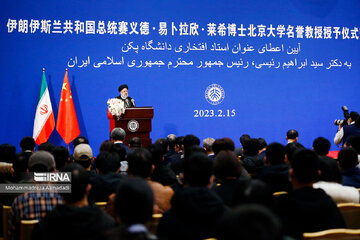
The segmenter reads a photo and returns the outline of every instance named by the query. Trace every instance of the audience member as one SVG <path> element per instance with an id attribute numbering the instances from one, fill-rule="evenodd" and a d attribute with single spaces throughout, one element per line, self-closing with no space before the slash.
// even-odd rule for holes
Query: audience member
<path id="1" fill-rule="evenodd" d="M 142 143 L 140 138 L 138 137 L 134 137 L 130 139 L 129 142 L 129 149 L 132 150 L 137 149 L 135 148 L 140 148 L 142 147 Z"/>
<path id="2" fill-rule="evenodd" d="M 90 178 L 90 183 L 92 186 L 89 196 L 90 202 L 107 202 L 110 195 L 116 192 L 116 189 L 119 183 L 124 179 L 123 175 L 118 174 L 120 166 L 119 156 L 115 153 L 106 152 L 102 152 L 96 157 L 95 162 L 96 171 L 99 173 Z"/>
<path id="3" fill-rule="evenodd" d="M 142 179 L 137 177 L 127 179 L 119 185 L 115 199 L 115 211 L 121 222 L 120 226 L 106 234 L 105 239 L 114 240 L 156 240 L 157 238 L 149 232 L 145 225 L 145 223 L 152 217 L 154 202 L 154 198 L 152 190 L 148 183 Z"/>
<path id="4" fill-rule="evenodd" d="M 358 189 L 354 187 L 346 186 L 341 185 L 342 179 L 339 167 L 337 163 L 333 158 L 331 162 L 328 159 L 320 158 L 320 177 L 318 181 L 313 184 L 313 188 L 320 188 L 324 190 L 336 203 L 344 203 L 348 202 L 353 203 L 359 203 L 360 196 Z"/>
<path id="5" fill-rule="evenodd" d="M 205 149 L 206 153 L 210 159 L 214 160 L 215 156 L 214 152 L 212 147 L 214 142 L 216 141 L 214 140 L 216 139 L 208 137 L 210 138 L 205 138 L 203 141 L 203 148 Z"/>
<path id="6" fill-rule="evenodd" d="M 63 168 L 63 172 L 71 172 L 71 193 L 61 193 L 63 200 L 63 204 L 57 206 L 43 218 L 35 228 L 32 235 L 32 239 L 37 240 L 41 239 L 48 240 L 46 239 L 62 240 L 67 239 L 74 240 L 87 239 L 85 240 L 94 239 L 92 240 L 100 239 L 100 237 L 105 231 L 115 227 L 115 223 L 114 219 L 106 214 L 102 209 L 95 205 L 89 205 L 87 196 L 88 197 L 91 187 L 89 183 L 89 177 L 85 169 L 80 164 L 72 163 Z M 80 144 L 84 146 L 88 144 Z"/>
<path id="7" fill-rule="evenodd" d="M 178 161 L 180 158 L 179 154 L 177 153 L 175 148 L 176 146 L 176 135 L 172 134 L 169 134 L 166 139 L 168 143 L 168 148 L 169 148 L 167 153 L 166 154 L 164 158 L 163 164 L 167 166 L 169 166 L 174 162 Z"/>
<path id="8" fill-rule="evenodd" d="M 55 147 L 52 153 L 54 157 L 56 163 L 56 167 L 59 171 L 60 170 L 67 164 L 70 163 L 70 157 L 69 152 L 67 148 L 63 146 L 59 146 Z"/>
<path id="9" fill-rule="evenodd" d="M 234 239 L 249 240 L 257 239 L 255 240 L 283 240 L 282 224 L 279 218 L 272 212 L 267 208 L 263 206 L 256 204 L 247 204 L 249 205 L 240 206 L 234 210 L 228 213 L 221 219 L 217 232 L 217 240 L 232 240 Z"/>
<path id="10" fill-rule="evenodd" d="M 114 144 L 113 142 L 109 140 L 106 140 L 101 143 L 99 151 L 100 153 L 105 152 L 109 152 L 112 147 Z"/>
<path id="11" fill-rule="evenodd" d="M 287 144 L 295 142 L 298 142 L 298 137 L 299 135 L 297 131 L 293 129 L 289 130 L 288 129 L 286 136 Z"/>
<path id="12" fill-rule="evenodd" d="M 316 189 L 312 187 L 313 183 L 319 178 L 319 167 L 320 163 L 317 155 L 313 151 L 305 149 L 300 149 L 295 152 L 291 162 L 291 167 L 289 171 L 293 187 L 293 191 L 288 194 L 282 195 L 277 197 L 277 214 L 281 217 L 285 232 L 285 234 L 298 239 L 302 239 L 302 234 L 305 232 L 313 232 L 335 228 L 345 228 L 345 222 L 335 202 L 321 189 Z"/>
<path id="13" fill-rule="evenodd" d="M 291 142 L 293 143 L 289 143 L 285 146 L 286 156 L 286 161 L 289 163 L 291 163 L 292 159 L 292 156 L 294 152 L 298 149 L 304 149 L 304 146 L 301 144 L 297 142 Z"/>
<path id="14" fill-rule="evenodd" d="M 152 162 L 154 166 L 154 169 L 151 175 L 151 180 L 157 182 L 161 183 L 162 185 L 169 186 L 177 182 L 176 176 L 174 172 L 168 167 L 163 164 L 164 154 L 164 149 L 158 144 L 153 144 L 147 147 L 152 156 Z"/>
<path id="15" fill-rule="evenodd" d="M 52 153 L 55 148 L 55 147 L 52 143 L 48 142 L 44 142 L 46 143 L 42 143 L 39 145 L 37 150 L 48 151 L 46 152 Z"/>
<path id="16" fill-rule="evenodd" d="M 241 187 L 245 188 L 245 185 L 249 179 L 245 177 L 241 177 L 242 167 L 234 152 L 229 150 L 221 151 L 216 155 L 213 163 L 214 173 L 216 180 L 216 184 L 214 184 L 212 188 L 228 207 L 235 207 L 236 203 L 234 197 L 235 191 L 241 188 Z"/>
<path id="17" fill-rule="evenodd" d="M 31 220 L 32 219 L 39 219 L 44 217 L 49 212 L 57 205 L 62 203 L 62 197 L 55 192 L 51 191 L 37 191 L 33 192 L 29 191 L 17 197 L 12 204 L 11 213 L 12 228 L 11 235 L 15 239 L 19 239 L 19 228 L 20 220 L 25 219 Z M 29 172 L 55 172 L 56 168 L 55 161 L 53 155 L 45 151 L 39 150 L 30 156 L 28 163 L 28 168 Z"/>
<path id="18" fill-rule="evenodd" d="M 91 148 L 90 145 L 86 144 L 82 143 L 84 144 L 79 144 L 75 147 L 73 157 L 74 158 L 74 162 L 84 167 L 84 169 L 92 175 L 94 173 L 91 173 L 91 165 L 93 158 L 93 153 Z"/>
<path id="19" fill-rule="evenodd" d="M 243 157 L 241 158 L 241 162 L 243 166 L 248 172 L 248 173 L 254 177 L 256 177 L 261 170 L 264 166 L 264 159 L 259 155 L 259 143 L 257 139 L 250 139 L 246 141 L 245 142 L 243 146 Z"/>
<path id="20" fill-rule="evenodd" d="M 258 138 L 257 141 L 258 139 L 259 147 L 259 153 L 258 153 L 264 160 L 265 154 L 266 156 L 266 151 L 267 143 L 264 138 Z"/>
<path id="21" fill-rule="evenodd" d="M 357 153 L 354 148 L 344 147 L 346 148 L 341 149 L 338 155 L 338 160 L 341 172 L 342 178 L 342 185 L 347 186 L 352 186 L 356 188 L 360 188 L 360 170 L 357 166 L 359 162 L 358 161 L 358 157 Z"/>
<path id="22" fill-rule="evenodd" d="M 259 173 L 258 178 L 259 179 L 267 183 L 270 187 L 272 192 L 276 192 L 283 191 L 289 192 L 293 189 L 289 178 L 289 166 L 285 162 L 285 148 L 282 144 L 274 142 L 270 144 L 266 147 L 266 153 L 264 161 L 265 161 L 266 165 Z"/>
<path id="23" fill-rule="evenodd" d="M 220 139 L 216 139 L 214 143 L 213 144 L 213 149 L 215 156 L 221 151 L 224 150 L 234 151 L 235 149 L 235 145 L 233 141 L 229 138 L 222 138 Z"/>
<path id="24" fill-rule="evenodd" d="M 128 171 L 130 176 L 140 177 L 144 179 L 148 182 L 154 193 L 154 200 L 155 204 L 154 209 L 154 213 L 163 213 L 171 207 L 170 201 L 174 193 L 170 186 L 165 186 L 157 182 L 152 181 L 150 178 L 151 174 L 154 169 L 154 166 L 152 162 L 152 157 L 150 152 L 147 149 L 141 148 L 139 149 L 135 149 L 128 157 L 128 162 L 129 166 Z"/>
<path id="25" fill-rule="evenodd" d="M 184 160 L 184 173 L 185 187 L 177 191 L 171 201 L 172 205 L 171 209 L 169 211 L 165 212 L 158 226 L 158 237 L 161 239 L 203 239 L 213 237 L 215 237 L 215 230 L 219 220 L 225 212 L 226 208 L 222 200 L 209 188 L 213 182 L 214 176 L 212 175 L 213 171 L 213 165 L 211 160 L 203 153 L 195 153 Z"/>
<path id="26" fill-rule="evenodd" d="M 127 162 L 126 157 L 127 153 L 125 148 L 120 144 L 113 144 L 110 150 L 110 152 L 114 152 L 114 153 L 118 154 L 120 162 L 120 174 L 125 175 L 127 175 L 128 165 L 128 160 Z M 129 154 L 132 150 L 129 149 Z"/>
<path id="27" fill-rule="evenodd" d="M 34 141 L 33 137 L 27 136 L 23 138 L 22 139 L 20 142 L 20 147 L 22 152 L 34 152 L 36 146 L 35 139 Z"/>
<path id="28" fill-rule="evenodd" d="M 236 147 L 234 151 L 236 155 L 242 157 L 243 153 L 242 154 L 243 149 L 242 151 L 242 146 L 243 146 L 245 141 L 251 138 L 250 135 L 246 134 L 242 134 L 244 135 L 241 135 L 240 140 L 241 147 L 237 148 Z"/>
<path id="29" fill-rule="evenodd" d="M 83 136 L 80 136 L 76 137 L 73 141 L 73 148 L 75 149 L 77 145 L 82 144 L 89 144 L 89 142 L 87 138 Z"/>
<path id="30" fill-rule="evenodd" d="M 126 132 L 122 128 L 118 127 L 113 129 L 110 135 L 111 141 L 115 142 L 113 143 L 115 144 L 119 144 L 125 149 L 128 154 L 129 150 L 129 149 L 127 145 L 123 142 L 126 136 Z"/>

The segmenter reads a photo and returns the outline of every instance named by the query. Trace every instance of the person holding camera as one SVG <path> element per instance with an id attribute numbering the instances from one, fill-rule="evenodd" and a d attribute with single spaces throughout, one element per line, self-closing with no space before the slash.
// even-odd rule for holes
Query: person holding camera
<path id="1" fill-rule="evenodd" d="M 360 120 L 359 115 L 358 113 L 353 111 L 347 119 L 347 125 L 339 124 L 339 128 L 335 136 L 334 141 L 335 144 L 338 145 L 341 143 L 342 143 L 342 145 L 346 142 L 347 138 L 351 136 L 359 136 L 360 138 Z"/>

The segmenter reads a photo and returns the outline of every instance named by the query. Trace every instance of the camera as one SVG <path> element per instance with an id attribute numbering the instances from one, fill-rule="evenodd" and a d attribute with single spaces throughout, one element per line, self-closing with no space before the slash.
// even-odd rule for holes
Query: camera
<path id="1" fill-rule="evenodd" d="M 348 106 L 342 106 L 341 110 L 342 109 L 343 110 L 344 118 L 346 118 L 342 120 L 338 119 L 335 120 L 334 123 L 336 125 L 344 126 L 348 124 L 347 121 L 350 117 L 349 111 L 347 107 Z"/>

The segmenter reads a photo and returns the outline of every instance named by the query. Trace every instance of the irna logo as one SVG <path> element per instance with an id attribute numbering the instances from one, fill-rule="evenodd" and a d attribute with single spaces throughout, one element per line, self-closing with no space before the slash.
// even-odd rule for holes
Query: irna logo
<path id="1" fill-rule="evenodd" d="M 34 172 L 34 181 L 39 182 L 71 182 L 71 173 L 65 172 L 58 172 L 52 173 L 42 172 L 40 173 Z"/>

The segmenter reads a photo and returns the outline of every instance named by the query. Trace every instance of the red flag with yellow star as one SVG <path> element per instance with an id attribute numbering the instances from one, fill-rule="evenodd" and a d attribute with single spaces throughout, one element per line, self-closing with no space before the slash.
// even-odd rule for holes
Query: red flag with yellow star
<path id="1" fill-rule="evenodd" d="M 56 129 L 65 142 L 67 145 L 78 136 L 80 135 L 80 131 L 78 121 L 77 119 L 73 101 L 69 82 L 67 70 L 66 70 L 62 88 L 58 114 L 57 120 L 57 124 Z"/>

